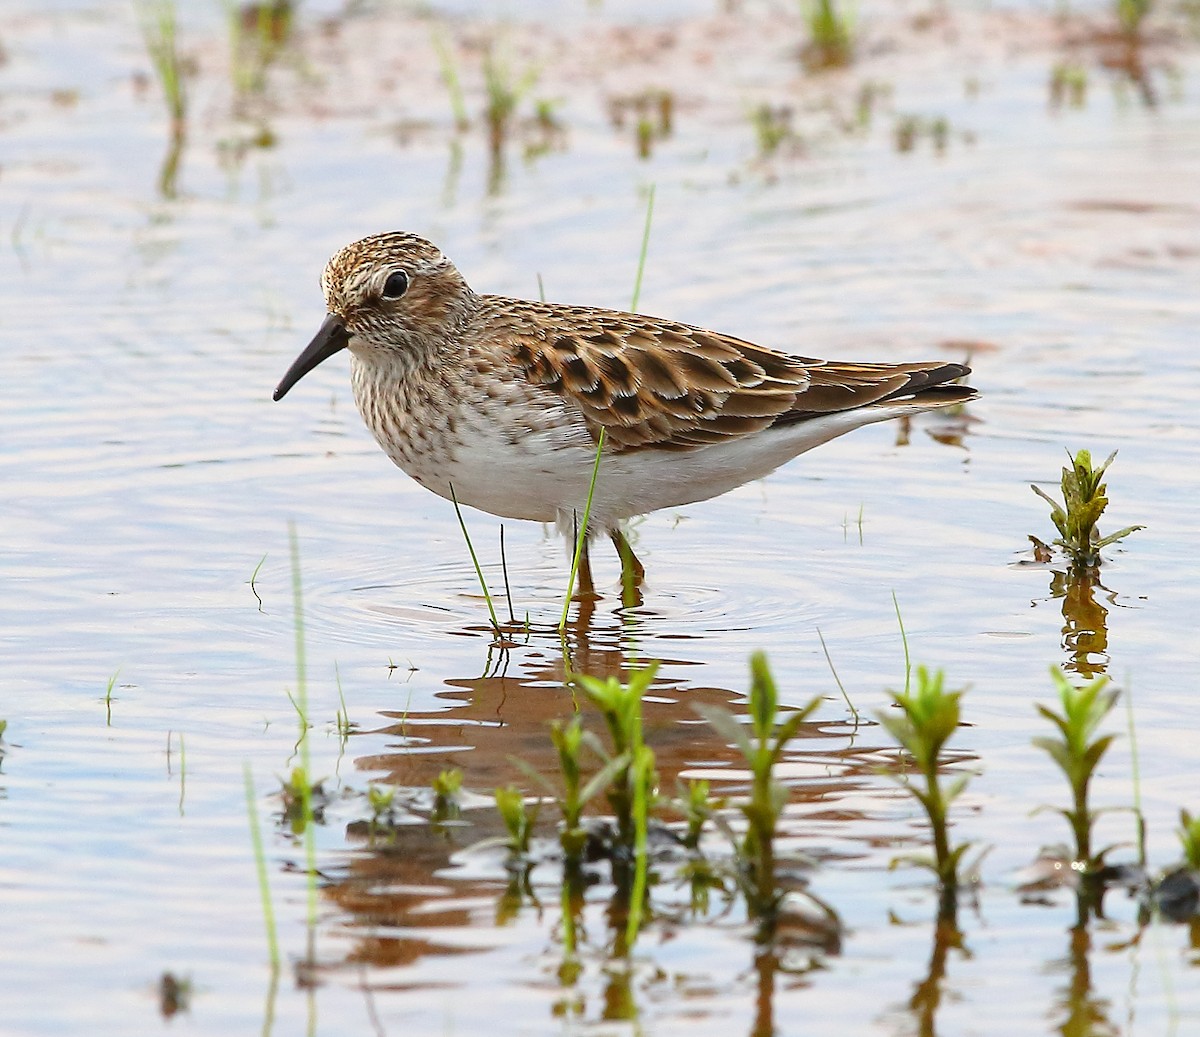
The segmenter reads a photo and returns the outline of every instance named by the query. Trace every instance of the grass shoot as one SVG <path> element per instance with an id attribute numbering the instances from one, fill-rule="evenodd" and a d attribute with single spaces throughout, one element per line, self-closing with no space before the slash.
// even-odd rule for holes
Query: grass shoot
<path id="1" fill-rule="evenodd" d="M 838 0 L 802 0 L 802 10 L 808 33 L 808 41 L 802 52 L 805 65 L 810 69 L 817 70 L 843 67 L 851 62 L 853 55 L 853 27 L 852 20 Z"/>
<path id="2" fill-rule="evenodd" d="M 1191 870 L 1200 872 L 1200 816 L 1193 816 L 1185 809 L 1181 809 L 1180 814 L 1180 826 L 1177 832 L 1183 850 L 1186 866 Z"/>
<path id="3" fill-rule="evenodd" d="M 449 44 L 442 34 L 435 32 L 432 37 L 433 46 L 437 54 L 441 76 L 448 90 L 456 129 L 460 132 L 466 131 L 470 125 L 463 89 L 456 63 Z"/>
<path id="4" fill-rule="evenodd" d="M 512 858 L 519 860 L 527 858 L 530 851 L 530 842 L 537 818 L 538 812 L 538 804 L 530 808 L 522 791 L 512 784 L 494 789 L 494 796 L 497 808 L 508 834 L 507 847 Z"/>
<path id="5" fill-rule="evenodd" d="M 937 876 L 942 895 L 942 913 L 952 916 L 959 880 L 959 864 L 970 843 L 951 844 L 948 823 L 949 806 L 966 786 L 970 775 L 962 775 L 943 785 L 939 773 L 945 762 L 942 751 L 960 724 L 960 701 L 964 691 L 945 691 L 942 670 L 932 674 L 923 666 L 918 666 L 915 691 L 892 692 L 894 703 L 900 711 L 881 711 L 876 714 L 881 723 L 912 758 L 923 779 L 923 788 L 900 773 L 893 776 L 920 804 L 929 819 L 934 850 L 933 858 L 917 858 L 918 862 L 930 868 Z"/>
<path id="6" fill-rule="evenodd" d="M 566 629 L 569 608 L 582 565 L 587 566 L 587 548 L 588 528 L 594 495 L 605 439 L 605 429 L 601 428 L 597 438 L 596 450 L 582 522 L 577 529 L 568 584 L 558 628 L 561 635 Z M 590 571 L 588 567 L 587 572 L 587 592 L 592 594 Z"/>
<path id="7" fill-rule="evenodd" d="M 787 106 L 773 106 L 764 102 L 751 109 L 750 120 L 755 136 L 759 158 L 764 159 L 774 155 L 784 143 L 796 138 L 791 124 L 792 110 Z"/>
<path id="8" fill-rule="evenodd" d="M 257 590 L 256 583 L 257 578 L 268 555 L 264 554 L 255 567 L 250 577 L 249 582 L 250 588 L 256 599 L 258 604 L 258 611 L 263 613 L 263 601 Z"/>
<path id="9" fill-rule="evenodd" d="M 432 819 L 436 822 L 441 822 L 459 819 L 461 812 L 461 792 L 463 780 L 463 772 L 457 768 L 446 768 L 439 772 L 432 782 L 433 800 L 433 810 Z"/>
<path id="10" fill-rule="evenodd" d="M 775 935 L 784 894 L 777 882 L 775 842 L 777 826 L 788 798 L 787 790 L 772 774 L 787 745 L 798 733 L 802 724 L 821 702 L 816 696 L 803 708 L 781 717 L 778 701 L 778 692 L 764 653 L 758 652 L 751 656 L 751 687 L 749 695 L 750 733 L 729 710 L 710 705 L 699 705 L 695 707 L 717 732 L 740 751 L 751 773 L 751 797 L 739 807 L 747 822 L 747 829 L 740 843 L 736 844 L 736 877 L 746 899 L 748 911 L 758 923 L 759 943 L 769 943 Z"/>
<path id="11" fill-rule="evenodd" d="M 1061 486 L 1064 501 L 1061 505 L 1036 485 L 1031 487 L 1035 493 L 1051 505 L 1051 518 L 1060 536 L 1052 542 L 1062 548 L 1075 571 L 1094 569 L 1102 564 L 1100 550 L 1145 527 L 1138 525 L 1128 526 L 1109 536 L 1100 536 L 1097 524 L 1109 502 L 1103 477 L 1116 456 L 1115 450 L 1100 467 L 1093 467 L 1090 451 L 1080 450 L 1070 459 L 1071 465 L 1062 469 Z"/>
<path id="12" fill-rule="evenodd" d="M 1086 879 L 1096 877 L 1104 865 L 1104 857 L 1112 847 L 1096 852 L 1092 845 L 1096 813 L 1089 806 L 1089 786 L 1100 761 L 1116 736 L 1112 734 L 1093 737 L 1119 697 L 1119 690 L 1109 687 L 1109 678 L 1102 676 L 1081 687 L 1074 686 L 1062 671 L 1056 667 L 1050 671 L 1058 691 L 1062 712 L 1058 713 L 1043 705 L 1037 705 L 1037 711 L 1058 729 L 1059 737 L 1034 737 L 1033 744 L 1047 752 L 1062 771 L 1070 787 L 1072 804 L 1070 808 L 1057 808 L 1070 825 L 1075 842 L 1073 867 Z"/>
<path id="13" fill-rule="evenodd" d="M 103 700 L 106 707 L 106 726 L 111 726 L 111 712 L 113 697 L 113 693 L 120 670 L 116 670 L 108 679 Z"/>
<path id="14" fill-rule="evenodd" d="M 453 505 L 482 591 L 494 633 L 499 637 L 501 633 L 501 627 L 499 623 L 490 591 L 474 548 L 452 484 L 449 486 Z"/>
<path id="15" fill-rule="evenodd" d="M 144 42 L 154 71 L 160 83 L 172 125 L 172 135 L 182 135 L 186 123 L 187 101 L 184 79 L 184 65 L 178 50 L 177 20 L 174 0 L 135 0 L 135 7 Z"/>
<path id="16" fill-rule="evenodd" d="M 263 842 L 258 819 L 253 780 L 249 763 L 244 761 L 243 768 L 244 784 L 247 812 L 250 825 L 251 839 L 267 938 L 269 958 L 273 971 L 278 971 L 281 962 L 275 918 L 270 890 L 268 873 Z"/>
<path id="17" fill-rule="evenodd" d="M 1126 35 L 1133 39 L 1140 36 L 1143 21 L 1149 14 L 1153 6 L 1153 0 L 1116 0 L 1116 12 L 1119 24 Z"/>
<path id="18" fill-rule="evenodd" d="M 311 753 L 309 741 L 308 701 L 305 634 L 303 608 L 303 593 L 298 538 L 294 522 L 289 521 L 288 530 L 293 606 L 297 679 L 297 691 L 293 700 L 300 720 L 300 732 L 298 746 L 301 764 L 293 774 L 292 786 L 299 796 L 299 808 L 302 813 L 307 879 L 307 906 L 310 959 L 314 940 L 317 912 L 317 868 L 316 864 L 314 791 L 320 788 L 311 781 Z"/>
<path id="19" fill-rule="evenodd" d="M 498 56 L 495 47 L 489 46 L 484 53 L 483 64 L 483 73 L 486 96 L 485 120 L 488 127 L 490 149 L 493 155 L 498 154 L 506 140 L 519 103 L 530 90 L 538 78 L 538 69 L 529 68 L 519 75 L 515 73 L 507 60 Z"/>
<path id="20" fill-rule="evenodd" d="M 631 673 L 628 683 L 622 683 L 613 675 L 604 680 L 580 674 L 573 679 L 588 698 L 601 712 L 609 732 L 615 759 L 621 764 L 613 770 L 607 790 L 607 797 L 616 821 L 617 835 L 613 858 L 614 881 L 619 892 L 629 905 L 624 947 L 631 947 L 640 928 L 648 870 L 647 840 L 649 815 L 657 782 L 654 753 L 644 743 L 642 701 L 658 669 L 658 662 Z"/>

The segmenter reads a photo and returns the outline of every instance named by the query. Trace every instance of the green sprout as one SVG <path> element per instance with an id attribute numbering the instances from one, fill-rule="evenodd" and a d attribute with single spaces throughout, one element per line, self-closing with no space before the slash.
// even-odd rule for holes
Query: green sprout
<path id="1" fill-rule="evenodd" d="M 1147 17 L 1153 6 L 1153 0 L 1116 0 L 1116 14 L 1122 29 L 1128 36 L 1133 37 L 1139 36 L 1143 20 Z"/>
<path id="2" fill-rule="evenodd" d="M 1196 871 L 1200 871 L 1200 816 L 1194 817 L 1184 808 L 1180 813 L 1180 827 L 1177 832 L 1183 849 L 1187 867 Z"/>
<path id="3" fill-rule="evenodd" d="M 918 862 L 930 868 L 936 874 L 942 893 L 942 912 L 952 914 L 959 881 L 959 864 L 970 843 L 964 842 L 952 847 L 948 829 L 948 814 L 951 803 L 965 788 L 970 776 L 962 775 L 943 785 L 938 773 L 945 763 L 942 751 L 960 724 L 960 701 L 965 690 L 945 691 L 943 672 L 930 673 L 926 667 L 918 666 L 915 691 L 893 692 L 893 699 L 900 712 L 877 712 L 877 719 L 911 756 L 924 781 L 923 787 L 912 782 L 906 776 L 896 775 L 896 780 L 917 799 L 929 819 L 934 849 L 933 859 L 917 858 Z"/>
<path id="4" fill-rule="evenodd" d="M 512 761 L 555 800 L 561 812 L 560 844 L 564 853 L 564 868 L 569 879 L 581 872 L 588 831 L 582 825 L 583 808 L 611 781 L 614 774 L 629 762 L 623 757 L 608 758 L 599 740 L 584 729 L 579 716 L 573 716 L 568 722 L 552 721 L 549 734 L 558 755 L 562 782 L 561 795 L 547 778 L 523 760 L 513 757 Z M 585 781 L 583 777 L 583 751 L 585 747 L 604 762 L 600 770 Z"/>
<path id="5" fill-rule="evenodd" d="M 528 68 L 518 76 L 505 58 L 497 56 L 496 49 L 489 46 L 484 53 L 483 72 L 487 103 L 484 115 L 488 126 L 490 147 L 493 154 L 498 154 L 508 135 L 515 112 L 520 102 L 533 86 L 538 77 L 538 69 Z"/>
<path id="6" fill-rule="evenodd" d="M 1112 847 L 1093 853 L 1092 840 L 1096 814 L 1088 805 L 1089 786 L 1099 762 L 1116 736 L 1111 734 L 1093 738 L 1104 719 L 1116 703 L 1120 691 L 1108 687 L 1109 678 L 1102 676 L 1081 687 L 1074 686 L 1060 669 L 1053 667 L 1051 675 L 1057 687 L 1062 708 L 1061 714 L 1039 704 L 1036 710 L 1059 730 L 1059 738 L 1034 737 L 1033 744 L 1047 752 L 1066 776 L 1071 790 L 1072 804 L 1071 808 L 1056 808 L 1069 823 L 1075 840 L 1074 868 L 1086 878 L 1094 878 L 1104 866 L 1104 858 Z"/>
<path id="7" fill-rule="evenodd" d="M 788 106 L 773 106 L 765 102 L 753 108 L 750 113 L 750 120 L 755 133 L 759 158 L 766 158 L 772 155 L 786 142 L 795 139 L 791 124 L 792 112 Z"/>
<path id="8" fill-rule="evenodd" d="M 273 971 L 278 971 L 281 959 L 274 910 L 270 891 L 268 870 L 263 842 L 258 820 L 253 780 L 249 761 L 243 763 L 244 790 L 253 852 L 267 939 L 269 959 Z"/>
<path id="9" fill-rule="evenodd" d="M 497 809 L 508 833 L 507 846 L 511 855 L 516 858 L 528 857 L 530 848 L 530 841 L 538 813 L 538 804 L 534 805 L 532 809 L 528 807 L 523 792 L 512 784 L 505 787 L 495 789 L 494 794 Z"/>
<path id="10" fill-rule="evenodd" d="M 1081 63 L 1064 61 L 1057 64 L 1052 68 L 1050 84 L 1050 105 L 1058 109 L 1065 102 L 1074 108 L 1081 108 L 1085 105 L 1088 82 L 1087 70 Z"/>
<path id="11" fill-rule="evenodd" d="M 463 772 L 457 768 L 445 768 L 432 781 L 432 790 L 434 795 L 433 816 L 435 822 L 458 819 L 461 809 L 461 791 L 463 780 Z"/>
<path id="12" fill-rule="evenodd" d="M 711 797 L 709 781 L 701 779 L 690 779 L 685 783 L 678 783 L 676 804 L 683 814 L 687 829 L 681 839 L 684 848 L 693 851 L 698 850 L 704 826 L 713 817 L 714 803 Z"/>
<path id="13" fill-rule="evenodd" d="M 367 800 L 372 813 L 370 824 L 372 828 L 390 823 L 394 819 L 396 788 L 377 785 L 369 785 L 367 791 Z"/>
<path id="14" fill-rule="evenodd" d="M 808 29 L 809 41 L 804 50 L 805 64 L 811 69 L 824 69 L 842 67 L 850 63 L 853 53 L 853 30 L 852 19 L 840 10 L 837 0 L 802 0 L 803 15 Z"/>
<path id="15" fill-rule="evenodd" d="M 1096 569 L 1102 562 L 1100 550 L 1145 527 L 1134 524 L 1103 538 L 1096 526 L 1109 501 L 1106 495 L 1107 486 L 1102 481 L 1106 471 L 1116 456 L 1115 450 L 1099 468 L 1093 468 L 1089 450 L 1080 450 L 1071 460 L 1071 465 L 1062 469 L 1061 487 L 1064 501 L 1061 505 L 1034 484 L 1031 489 L 1051 506 L 1051 518 L 1060 535 L 1052 542 L 1064 549 L 1074 570 Z"/>
<path id="16" fill-rule="evenodd" d="M 787 745 L 798 733 L 802 724 L 819 704 L 821 698 L 815 697 L 802 709 L 780 716 L 777 689 L 764 653 L 758 652 L 751 656 L 751 687 L 749 695 L 749 733 L 729 710 L 701 703 L 695 707 L 717 732 L 740 751 L 751 773 L 751 792 L 747 802 L 739 805 L 747 823 L 745 834 L 736 847 L 736 879 L 746 899 L 749 912 L 759 923 L 757 938 L 760 943 L 770 942 L 776 931 L 785 892 L 777 885 L 775 842 L 778 824 L 788 797 L 787 789 L 773 776 L 773 771 Z"/>

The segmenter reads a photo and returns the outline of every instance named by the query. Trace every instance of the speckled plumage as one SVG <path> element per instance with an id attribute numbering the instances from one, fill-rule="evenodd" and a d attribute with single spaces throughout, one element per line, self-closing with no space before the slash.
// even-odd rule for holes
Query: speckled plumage
<path id="1" fill-rule="evenodd" d="M 329 315 L 319 334 L 291 367 L 274 394 L 279 400 L 303 374 L 343 347 L 350 349 L 354 398 L 367 425 L 390 458 L 427 489 L 500 516 L 571 524 L 583 513 L 598 435 L 605 430 L 605 450 L 592 507 L 592 528 L 612 530 L 627 517 L 706 499 L 763 476 L 798 454 L 861 425 L 969 400 L 975 390 L 952 383 L 970 369 L 950 363 L 873 364 L 841 363 L 789 356 L 745 341 L 673 321 L 597 308 L 543 303 L 475 293 L 436 246 L 412 234 L 397 232 L 366 237 L 333 255 L 321 279 Z"/>

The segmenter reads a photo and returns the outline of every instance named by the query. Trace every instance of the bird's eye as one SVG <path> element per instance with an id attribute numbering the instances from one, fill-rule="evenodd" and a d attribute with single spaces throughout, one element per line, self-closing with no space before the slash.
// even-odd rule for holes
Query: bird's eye
<path id="1" fill-rule="evenodd" d="M 383 299 L 399 299 L 407 291 L 409 280 L 407 273 L 401 270 L 396 270 L 389 275 L 383 287 Z"/>

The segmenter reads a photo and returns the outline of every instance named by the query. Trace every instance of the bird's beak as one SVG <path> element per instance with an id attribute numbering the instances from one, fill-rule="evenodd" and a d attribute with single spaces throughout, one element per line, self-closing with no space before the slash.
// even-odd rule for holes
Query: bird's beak
<path id="1" fill-rule="evenodd" d="M 273 400 L 278 401 L 307 373 L 327 359 L 347 346 L 350 336 L 342 320 L 337 314 L 329 313 L 314 338 L 295 360 L 274 391 Z"/>

